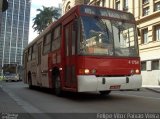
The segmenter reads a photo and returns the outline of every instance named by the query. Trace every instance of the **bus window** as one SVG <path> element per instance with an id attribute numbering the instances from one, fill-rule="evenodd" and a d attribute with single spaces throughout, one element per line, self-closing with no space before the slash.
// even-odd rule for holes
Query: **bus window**
<path id="1" fill-rule="evenodd" d="M 77 33 L 76 35 L 77 31 L 75 30 L 78 30 L 74 28 L 77 26 L 73 26 L 77 24 L 72 24 L 72 55 L 75 55 L 76 49 L 76 45 L 75 47 L 76 43 L 76 39 Z"/>
<path id="2" fill-rule="evenodd" d="M 38 65 L 41 64 L 41 45 L 43 43 L 38 44 L 37 48 L 38 46 L 38 63 L 37 61 Z"/>
<path id="3" fill-rule="evenodd" d="M 114 38 L 115 54 L 117 56 L 138 56 L 138 49 L 136 45 L 136 42 L 138 41 L 135 40 L 136 36 L 135 31 L 134 33 L 135 29 L 135 24 L 129 23 L 124 23 L 120 21 L 116 21 L 112 20 Z"/>
<path id="4" fill-rule="evenodd" d="M 28 61 L 31 61 L 31 59 L 32 47 L 30 47 L 28 53 Z"/>
<path id="5" fill-rule="evenodd" d="M 50 50 L 51 37 L 51 33 L 48 33 L 44 39 L 43 50 L 44 55 L 45 54 L 49 52 Z"/>
<path id="6" fill-rule="evenodd" d="M 60 27 L 59 25 L 56 29 L 55 27 L 55 31 L 54 29 L 53 34 L 52 47 L 52 51 L 56 50 L 60 48 L 60 40 L 61 36 Z"/>
<path id="7" fill-rule="evenodd" d="M 32 59 L 36 59 L 37 50 L 37 46 L 35 45 L 33 45 L 32 50 Z"/>
<path id="8" fill-rule="evenodd" d="M 105 19 L 97 18 L 98 17 L 91 18 L 93 17 L 88 17 L 84 16 L 86 17 L 81 17 L 82 21 L 82 35 L 83 39 L 84 40 L 80 41 L 80 53 L 86 55 L 113 55 L 113 40 L 112 31 L 111 22 L 109 20 Z"/>

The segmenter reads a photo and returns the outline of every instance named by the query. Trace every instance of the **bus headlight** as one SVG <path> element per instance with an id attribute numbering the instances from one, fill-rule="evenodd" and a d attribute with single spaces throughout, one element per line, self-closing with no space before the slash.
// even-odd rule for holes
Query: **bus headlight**
<path id="1" fill-rule="evenodd" d="M 140 70 L 138 69 L 134 70 L 133 68 L 130 72 L 132 76 L 134 74 L 139 74 L 140 72 Z"/>
<path id="2" fill-rule="evenodd" d="M 83 75 L 84 74 L 89 74 L 90 72 L 90 70 L 88 69 L 79 69 L 79 74 Z"/>
<path id="3" fill-rule="evenodd" d="M 96 74 L 96 69 L 88 70 L 90 69 L 79 69 L 79 74 L 83 75 L 84 74 Z"/>
<path id="4" fill-rule="evenodd" d="M 139 74 L 140 72 L 137 68 L 135 71 L 136 74 Z"/>
<path id="5" fill-rule="evenodd" d="M 85 74 L 89 74 L 90 72 L 90 70 L 89 69 L 85 69 L 84 72 Z"/>

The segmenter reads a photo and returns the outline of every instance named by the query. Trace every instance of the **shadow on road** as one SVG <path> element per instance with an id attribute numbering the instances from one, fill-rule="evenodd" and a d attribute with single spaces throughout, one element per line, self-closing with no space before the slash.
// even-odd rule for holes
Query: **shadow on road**
<path id="1" fill-rule="evenodd" d="M 126 100 L 134 100 L 133 98 L 120 95 L 112 93 L 112 92 L 108 95 L 101 95 L 97 92 L 85 92 L 81 93 L 73 92 L 68 92 L 66 91 L 62 93 L 64 94 L 60 97 L 56 96 L 53 90 L 52 89 L 44 88 L 34 87 L 31 89 L 27 88 L 29 87 L 24 87 L 28 90 L 32 90 L 40 92 L 47 94 L 53 95 L 55 97 L 59 98 L 63 98 L 76 101 L 98 101 L 96 100 L 103 101 L 101 100 L 107 101 L 105 100 L 109 101 L 120 100 L 118 101 L 123 100 L 123 101 Z M 121 92 L 123 92 L 122 90 Z"/>

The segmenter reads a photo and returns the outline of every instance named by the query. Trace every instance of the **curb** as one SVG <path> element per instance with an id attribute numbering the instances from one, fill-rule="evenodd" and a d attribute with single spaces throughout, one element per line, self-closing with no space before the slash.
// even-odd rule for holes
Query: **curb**
<path id="1" fill-rule="evenodd" d="M 156 90 L 152 88 L 145 88 L 148 90 L 158 93 L 160 93 L 160 91 Z"/>

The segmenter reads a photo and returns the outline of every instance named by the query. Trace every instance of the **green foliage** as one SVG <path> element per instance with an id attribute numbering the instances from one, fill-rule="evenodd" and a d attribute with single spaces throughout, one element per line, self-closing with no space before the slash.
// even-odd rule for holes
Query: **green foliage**
<path id="1" fill-rule="evenodd" d="M 40 34 L 49 24 L 53 22 L 53 20 L 57 20 L 60 16 L 59 11 L 58 13 L 59 9 L 58 8 L 48 7 L 43 6 L 43 9 L 38 9 L 36 10 L 40 12 L 35 16 L 37 17 L 33 18 L 33 24 L 32 29 L 33 27 L 34 31 L 36 31 Z"/>

